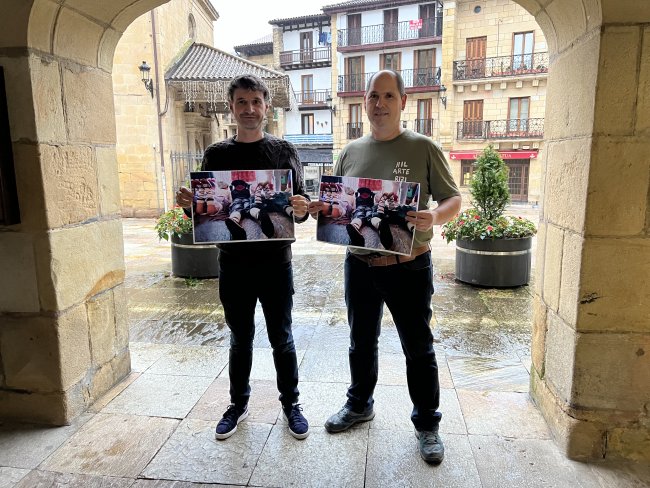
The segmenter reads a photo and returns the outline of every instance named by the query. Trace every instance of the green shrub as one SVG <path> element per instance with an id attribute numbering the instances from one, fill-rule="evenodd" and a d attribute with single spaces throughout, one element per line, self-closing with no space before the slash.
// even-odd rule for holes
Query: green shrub
<path id="1" fill-rule="evenodd" d="M 165 212 L 159 217 L 155 226 L 155 229 L 160 240 L 169 240 L 172 234 L 179 238 L 182 234 L 187 234 L 192 233 L 192 221 L 184 212 L 182 208 L 176 207 Z"/>

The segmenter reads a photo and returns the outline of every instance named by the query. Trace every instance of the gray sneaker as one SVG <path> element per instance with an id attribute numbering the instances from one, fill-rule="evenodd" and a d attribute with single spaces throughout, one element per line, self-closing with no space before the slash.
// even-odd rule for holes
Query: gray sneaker
<path id="1" fill-rule="evenodd" d="M 342 432 L 359 423 L 371 420 L 374 418 L 375 414 L 372 408 L 361 413 L 353 412 L 346 404 L 340 411 L 330 417 L 326 422 L 324 426 L 329 433 L 335 433 Z"/>
<path id="2" fill-rule="evenodd" d="M 415 435 L 418 440 L 419 451 L 423 459 L 428 463 L 439 464 L 443 461 L 444 455 L 444 445 L 438 433 L 438 427 L 437 425 L 433 431 L 423 431 L 415 430 Z"/>

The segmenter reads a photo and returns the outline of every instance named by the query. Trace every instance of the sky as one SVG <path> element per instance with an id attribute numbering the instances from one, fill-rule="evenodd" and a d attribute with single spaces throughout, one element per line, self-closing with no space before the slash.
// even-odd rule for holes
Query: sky
<path id="1" fill-rule="evenodd" d="M 321 6 L 339 3 L 344 0 L 210 0 L 219 14 L 219 18 L 214 25 L 215 37 L 215 47 L 230 53 L 234 52 L 233 46 L 249 43 L 272 33 L 272 26 L 267 22 L 271 20 L 322 13 Z"/>

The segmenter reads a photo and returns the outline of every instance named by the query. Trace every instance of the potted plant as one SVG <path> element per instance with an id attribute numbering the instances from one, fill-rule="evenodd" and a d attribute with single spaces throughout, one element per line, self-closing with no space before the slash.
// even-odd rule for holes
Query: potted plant
<path id="1" fill-rule="evenodd" d="M 530 278 L 532 237 L 536 232 L 535 224 L 528 219 L 503 215 L 504 208 L 510 200 L 508 185 L 508 169 L 496 150 L 490 144 L 477 159 L 476 166 L 470 185 L 470 192 L 472 196 L 472 207 L 462 212 L 443 226 L 442 236 L 447 242 L 456 241 L 456 278 L 464 282 L 476 285 L 496 287 L 513 287 L 527 284 Z"/>
<path id="2" fill-rule="evenodd" d="M 172 272 L 175 276 L 186 278 L 211 278 L 219 276 L 218 265 L 219 249 L 213 244 L 195 244 L 193 240 L 193 226 L 191 218 L 178 206 L 163 213 L 158 219 L 155 226 L 155 230 L 160 240 L 171 241 L 171 250 Z"/>

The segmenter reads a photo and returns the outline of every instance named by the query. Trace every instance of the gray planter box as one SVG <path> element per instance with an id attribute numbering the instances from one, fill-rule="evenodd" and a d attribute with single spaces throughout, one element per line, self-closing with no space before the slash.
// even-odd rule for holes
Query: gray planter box
<path id="1" fill-rule="evenodd" d="M 171 250 L 172 272 L 174 276 L 186 278 L 215 278 L 219 276 L 219 249 L 213 244 L 193 244 L 192 234 L 185 234 L 178 238 L 172 235 L 171 240 Z"/>

